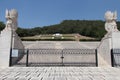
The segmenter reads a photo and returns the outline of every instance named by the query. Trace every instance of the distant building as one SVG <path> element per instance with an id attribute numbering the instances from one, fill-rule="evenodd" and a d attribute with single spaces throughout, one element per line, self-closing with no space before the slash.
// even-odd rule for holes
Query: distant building
<path id="1" fill-rule="evenodd" d="M 59 33 L 54 34 L 51 36 L 53 36 L 52 39 L 61 39 L 63 35 Z"/>

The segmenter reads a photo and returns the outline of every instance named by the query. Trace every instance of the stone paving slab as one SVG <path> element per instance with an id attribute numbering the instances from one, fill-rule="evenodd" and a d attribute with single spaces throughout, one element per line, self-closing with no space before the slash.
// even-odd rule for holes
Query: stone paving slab
<path id="1" fill-rule="evenodd" d="M 96 67 L 11 67 L 7 68 L 0 68 L 0 80 L 120 80 L 120 68 L 106 67 L 102 68 Z"/>

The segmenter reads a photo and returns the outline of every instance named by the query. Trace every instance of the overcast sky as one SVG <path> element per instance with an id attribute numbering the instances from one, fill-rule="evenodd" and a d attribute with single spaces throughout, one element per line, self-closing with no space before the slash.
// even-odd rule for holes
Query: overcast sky
<path id="1" fill-rule="evenodd" d="M 70 20 L 68 19 L 77 20 L 104 20 L 104 13 L 108 10 L 115 11 L 115 9 L 118 13 L 118 19 L 120 22 L 120 0 L 0 0 L 0 21 L 6 21 L 5 18 L 5 10 L 8 9 L 17 9 L 18 13 L 19 13 L 18 22 L 20 27 L 25 28 L 41 27 L 49 25 L 57 24 L 64 20 Z"/>

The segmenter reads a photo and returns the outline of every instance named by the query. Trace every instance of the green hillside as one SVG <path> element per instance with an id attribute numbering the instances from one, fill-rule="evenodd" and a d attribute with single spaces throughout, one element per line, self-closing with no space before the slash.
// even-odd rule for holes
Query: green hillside
<path id="1" fill-rule="evenodd" d="M 30 29 L 24 28 L 18 28 L 17 32 L 19 36 L 23 37 L 32 36 L 38 35 L 41 34 L 53 34 L 57 33 L 66 34 L 70 34 L 79 33 L 80 35 L 92 37 L 100 39 L 103 37 L 106 32 L 104 28 L 104 26 L 105 22 L 100 20 L 65 20 L 61 22 L 61 23 L 53 25 L 41 27 L 41 26 L 33 28 L 28 28 Z M 1 31 L 4 27 L 5 26 L 3 22 L 0 22 L 0 29 Z M 117 22 L 118 28 L 119 30 L 120 28 L 120 22 Z"/>

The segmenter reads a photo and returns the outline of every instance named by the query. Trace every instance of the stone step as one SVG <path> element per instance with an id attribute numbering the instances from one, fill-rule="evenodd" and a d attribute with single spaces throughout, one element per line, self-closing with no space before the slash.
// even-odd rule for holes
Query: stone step
<path id="1" fill-rule="evenodd" d="M 120 80 L 120 75 L 119 77 L 120 72 L 120 68 L 106 67 L 101 68 L 99 67 L 9 67 L 7 68 L 0 68 L 0 80 Z"/>

